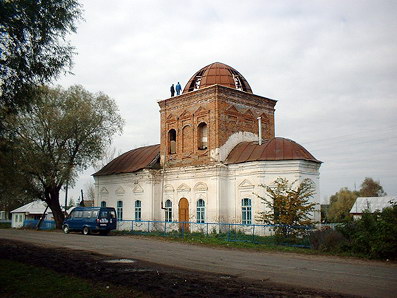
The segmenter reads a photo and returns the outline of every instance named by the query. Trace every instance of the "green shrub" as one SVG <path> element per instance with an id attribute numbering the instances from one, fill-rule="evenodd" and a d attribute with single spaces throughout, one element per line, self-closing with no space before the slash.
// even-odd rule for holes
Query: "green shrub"
<path id="1" fill-rule="evenodd" d="M 346 239 L 341 232 L 333 230 L 328 228 L 329 229 L 324 229 L 312 232 L 309 237 L 310 241 L 310 245 L 312 249 L 331 252 L 339 252 L 347 240 Z"/>
<path id="2" fill-rule="evenodd" d="M 0 223 L 0 229 L 6 229 L 11 228 L 11 222 L 4 222 Z"/>
<path id="3" fill-rule="evenodd" d="M 347 239 L 348 241 L 344 248 L 345 251 L 349 251 L 355 254 L 365 255 L 370 258 L 387 259 L 397 259 L 397 204 L 395 204 L 391 207 L 386 208 L 381 212 L 378 211 L 374 213 L 365 212 L 359 220 L 343 224 L 337 228 Z"/>

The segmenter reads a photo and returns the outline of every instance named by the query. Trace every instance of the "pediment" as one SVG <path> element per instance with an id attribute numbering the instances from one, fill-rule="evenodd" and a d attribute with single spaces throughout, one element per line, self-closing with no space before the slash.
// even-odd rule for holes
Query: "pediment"
<path id="1" fill-rule="evenodd" d="M 139 184 L 135 184 L 133 188 L 133 193 L 143 193 L 144 191 L 144 190 Z"/>
<path id="2" fill-rule="evenodd" d="M 196 114 L 196 116 L 200 114 L 207 114 L 208 112 L 209 111 L 200 106 L 194 113 L 195 116 Z"/>
<path id="3" fill-rule="evenodd" d="M 208 190 L 208 186 L 204 183 L 200 182 L 198 183 L 194 186 L 194 190 L 197 191 L 206 191 Z"/>
<path id="4" fill-rule="evenodd" d="M 167 193 L 173 193 L 174 191 L 174 189 L 172 185 L 168 184 L 164 186 L 164 192 Z"/>
<path id="5" fill-rule="evenodd" d="M 117 195 L 121 195 L 125 194 L 125 191 L 123 187 L 119 186 L 116 190 L 115 192 Z"/>
<path id="6" fill-rule="evenodd" d="M 266 113 L 262 113 L 260 116 L 262 121 L 265 120 L 269 119 L 268 118 L 268 115 Z"/>
<path id="7" fill-rule="evenodd" d="M 190 192 L 191 190 L 191 188 L 187 185 L 183 183 L 183 184 L 180 185 L 177 189 L 178 192 Z"/>
<path id="8" fill-rule="evenodd" d="M 192 115 L 189 111 L 185 110 L 180 115 L 179 117 L 180 119 L 191 118 Z"/>
<path id="9" fill-rule="evenodd" d="M 239 188 L 246 189 L 250 189 L 254 188 L 254 185 L 247 179 L 243 180 L 239 185 Z"/>
<path id="10" fill-rule="evenodd" d="M 226 109 L 226 113 L 229 114 L 237 115 L 241 113 L 236 109 L 236 107 L 232 105 L 231 105 Z"/>
<path id="11" fill-rule="evenodd" d="M 254 118 L 255 116 L 251 110 L 249 109 L 247 109 L 244 113 L 244 115 L 245 117 Z"/>
<path id="12" fill-rule="evenodd" d="M 168 115 L 166 119 L 168 121 L 176 120 L 175 116 L 172 114 L 172 113 Z"/>
<path id="13" fill-rule="evenodd" d="M 107 189 L 104 187 L 102 187 L 100 191 L 101 194 L 108 194 L 109 193 Z"/>

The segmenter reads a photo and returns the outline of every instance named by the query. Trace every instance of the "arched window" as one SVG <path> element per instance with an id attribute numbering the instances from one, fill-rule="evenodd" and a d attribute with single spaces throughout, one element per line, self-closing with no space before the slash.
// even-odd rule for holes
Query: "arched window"
<path id="1" fill-rule="evenodd" d="M 169 200 L 168 199 L 165 203 L 165 221 L 168 222 L 172 222 L 172 202 Z"/>
<path id="2" fill-rule="evenodd" d="M 123 201 L 117 201 L 117 219 L 121 221 L 122 219 L 123 221 Z"/>
<path id="3" fill-rule="evenodd" d="M 242 224 L 252 224 L 252 212 L 251 199 L 245 198 L 243 199 L 242 200 Z"/>
<path id="4" fill-rule="evenodd" d="M 168 133 L 169 147 L 169 153 L 171 154 L 175 154 L 176 152 L 176 133 L 175 129 L 170 129 Z"/>
<path id="5" fill-rule="evenodd" d="M 102 201 L 101 203 L 101 207 L 106 207 L 106 201 Z"/>
<path id="6" fill-rule="evenodd" d="M 136 201 L 135 202 L 135 219 L 136 221 L 140 221 L 142 220 L 141 213 L 141 202 L 142 201 L 138 200 Z"/>
<path id="7" fill-rule="evenodd" d="M 208 148 L 208 131 L 207 124 L 203 122 L 198 125 L 198 149 L 200 150 L 204 150 Z"/>
<path id="8" fill-rule="evenodd" d="M 205 201 L 203 199 L 199 199 L 197 202 L 197 223 L 204 223 L 205 221 Z"/>

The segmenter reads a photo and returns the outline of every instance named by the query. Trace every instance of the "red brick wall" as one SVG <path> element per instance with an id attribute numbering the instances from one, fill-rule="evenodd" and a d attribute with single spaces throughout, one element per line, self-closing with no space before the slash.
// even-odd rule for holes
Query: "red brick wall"
<path id="1" fill-rule="evenodd" d="M 159 102 L 161 118 L 161 137 L 160 154 L 162 159 L 162 163 L 166 162 L 166 166 L 182 166 L 206 164 L 217 162 L 210 159 L 209 151 L 222 146 L 232 134 L 242 131 L 258 134 L 258 128 L 257 117 L 262 116 L 262 135 L 263 139 L 269 139 L 274 137 L 274 107 L 277 101 L 219 85 L 215 85 L 206 88 L 167 99 Z M 202 151 L 198 147 L 198 125 L 203 122 L 207 123 L 208 130 L 208 149 Z M 169 147 L 168 132 L 171 128 L 176 130 L 177 149 L 176 154 L 169 154 Z"/>

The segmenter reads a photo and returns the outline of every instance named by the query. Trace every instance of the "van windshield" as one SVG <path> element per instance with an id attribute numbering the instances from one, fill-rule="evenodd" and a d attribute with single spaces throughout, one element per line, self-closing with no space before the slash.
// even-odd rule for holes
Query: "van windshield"
<path id="1" fill-rule="evenodd" d="M 100 218 L 113 218 L 117 217 L 115 215 L 115 211 L 113 210 L 104 210 L 100 212 Z"/>

